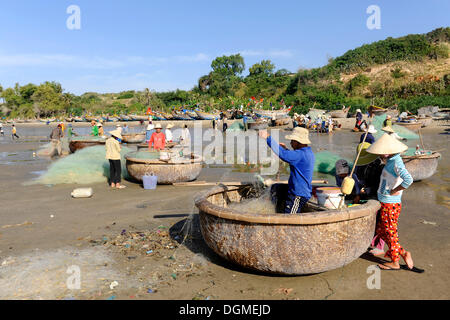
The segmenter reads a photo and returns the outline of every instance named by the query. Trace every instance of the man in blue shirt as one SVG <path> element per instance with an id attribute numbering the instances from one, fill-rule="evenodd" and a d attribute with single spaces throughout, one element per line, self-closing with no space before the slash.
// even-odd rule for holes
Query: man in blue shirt
<path id="1" fill-rule="evenodd" d="M 289 214 L 293 214 L 300 213 L 303 207 L 311 197 L 312 191 L 312 180 L 315 158 L 311 148 L 307 145 L 311 144 L 309 137 L 309 132 L 306 128 L 296 127 L 291 135 L 286 136 L 286 140 L 291 140 L 291 146 L 294 150 L 289 150 L 283 143 L 279 144 L 268 134 L 266 130 L 261 130 L 259 133 L 260 137 L 267 140 L 267 143 L 278 156 L 282 160 L 286 162 L 290 165 L 290 175 L 288 185 L 288 191 L 284 213 Z"/>

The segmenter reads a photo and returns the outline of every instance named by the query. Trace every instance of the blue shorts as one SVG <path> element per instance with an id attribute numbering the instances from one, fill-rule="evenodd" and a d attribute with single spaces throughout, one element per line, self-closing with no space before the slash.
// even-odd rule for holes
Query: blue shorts
<path id="1" fill-rule="evenodd" d="M 296 214 L 301 213 L 301 211 L 304 205 L 308 202 L 309 198 L 302 197 L 300 196 L 296 196 L 290 193 L 288 193 L 286 201 L 284 213 L 287 214 Z"/>

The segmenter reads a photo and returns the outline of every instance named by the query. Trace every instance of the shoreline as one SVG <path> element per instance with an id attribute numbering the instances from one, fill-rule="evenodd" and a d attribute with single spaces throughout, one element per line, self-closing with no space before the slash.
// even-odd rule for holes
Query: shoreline
<path id="1" fill-rule="evenodd" d="M 184 127 L 186 124 L 190 129 L 196 124 L 201 122 L 202 128 L 212 128 L 212 120 L 154 120 L 152 124 L 160 124 L 164 128 L 167 124 L 172 123 L 176 127 Z M 48 124 L 40 122 L 30 122 L 26 123 L 14 123 L 17 128 L 37 127 L 35 128 L 44 127 L 54 128 L 59 122 L 52 122 Z M 341 129 L 354 129 L 355 118 L 332 118 L 341 125 Z M 113 127 L 117 125 L 125 126 L 125 124 L 131 127 L 136 127 L 141 126 L 140 121 L 121 121 L 119 122 L 103 122 L 104 127 Z M 448 126 L 450 125 L 450 120 L 433 120 L 431 124 L 425 127 L 421 128 L 421 131 L 425 130 L 438 128 Z M 89 127 L 92 125 L 88 122 L 63 122 L 67 127 L 69 123 L 75 128 Z M 236 122 L 242 122 L 242 119 L 236 119 L 232 120 L 225 120 L 229 127 Z M 281 128 L 292 127 L 292 123 L 286 126 L 268 127 L 270 128 Z M 12 124 L 3 123 L 3 127 L 7 128 L 12 126 Z M 366 116 L 364 116 L 364 120 L 368 121 L 370 119 Z M 142 126 L 146 126 L 147 122 L 146 120 Z M 222 122 L 224 120 L 218 120 Z M 217 127 L 217 120 L 216 125 Z"/>

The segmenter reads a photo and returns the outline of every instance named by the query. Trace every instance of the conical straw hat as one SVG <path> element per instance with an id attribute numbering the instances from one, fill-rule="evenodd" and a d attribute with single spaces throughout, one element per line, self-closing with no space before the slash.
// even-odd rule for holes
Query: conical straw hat
<path id="1" fill-rule="evenodd" d="M 109 134 L 118 138 L 121 140 L 123 140 L 123 138 L 120 131 L 118 130 L 114 130 L 110 132 L 109 133 Z"/>
<path id="2" fill-rule="evenodd" d="M 407 150 L 409 146 L 407 146 L 390 135 L 386 133 L 367 149 L 368 153 L 380 155 L 395 154 L 401 153 Z"/>
<path id="3" fill-rule="evenodd" d="M 357 154 L 362 148 L 360 155 L 360 156 L 356 164 L 356 166 L 362 166 L 367 165 L 375 161 L 378 157 L 378 155 L 368 153 L 367 150 L 371 145 L 370 143 L 366 142 L 364 144 L 362 143 L 358 145 L 357 150 Z"/>
<path id="4" fill-rule="evenodd" d="M 389 126 L 387 126 L 381 129 L 381 130 L 385 132 L 391 133 L 395 133 L 395 131 Z"/>

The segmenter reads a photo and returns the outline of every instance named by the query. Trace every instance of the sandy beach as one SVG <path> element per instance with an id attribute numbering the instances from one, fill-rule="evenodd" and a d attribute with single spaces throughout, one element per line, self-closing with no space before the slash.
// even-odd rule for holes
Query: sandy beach
<path id="1" fill-rule="evenodd" d="M 423 141 L 427 148 L 440 151 L 442 155 L 436 175 L 426 180 L 414 183 L 404 194 L 399 230 L 401 244 L 412 253 L 415 264 L 426 271 L 422 275 L 407 271 L 381 272 L 381 289 L 368 289 L 367 282 L 371 274 L 368 268 L 378 263 L 379 259 L 366 254 L 344 267 L 319 274 L 293 277 L 268 275 L 243 269 L 217 256 L 203 241 L 198 222 L 198 211 L 193 202 L 193 198 L 208 187 L 158 186 L 156 190 L 144 190 L 140 184 L 125 181 L 126 190 L 111 190 L 106 183 L 93 184 L 94 196 L 88 199 L 74 199 L 69 195 L 79 185 L 24 185 L 39 173 L 45 171 L 53 160 L 34 158 L 30 155 L 46 142 L 40 140 L 45 134 L 34 135 L 33 127 L 46 128 L 46 124 L 18 124 L 18 133 L 25 137 L 17 142 L 11 142 L 7 129 L 0 143 L 0 256 L 0 299 L 166 299 L 170 300 L 277 299 L 395 299 L 449 299 L 450 244 L 449 221 L 450 203 L 448 134 L 444 134 L 450 125 L 436 121 L 433 125 L 422 130 Z M 332 147 L 335 152 L 350 150 L 342 156 L 352 156 L 359 134 L 350 132 L 355 119 L 339 119 L 343 129 L 330 135 L 312 135 L 313 151 Z M 243 181 L 253 178 L 254 172 L 242 172 L 231 166 L 205 166 L 198 179 L 206 181 Z M 67 284 L 70 266 L 78 266 L 81 274 L 81 285 L 79 289 L 69 289 Z M 80 128 L 90 124 L 73 124 Z M 177 127 L 183 124 L 175 121 Z"/>

